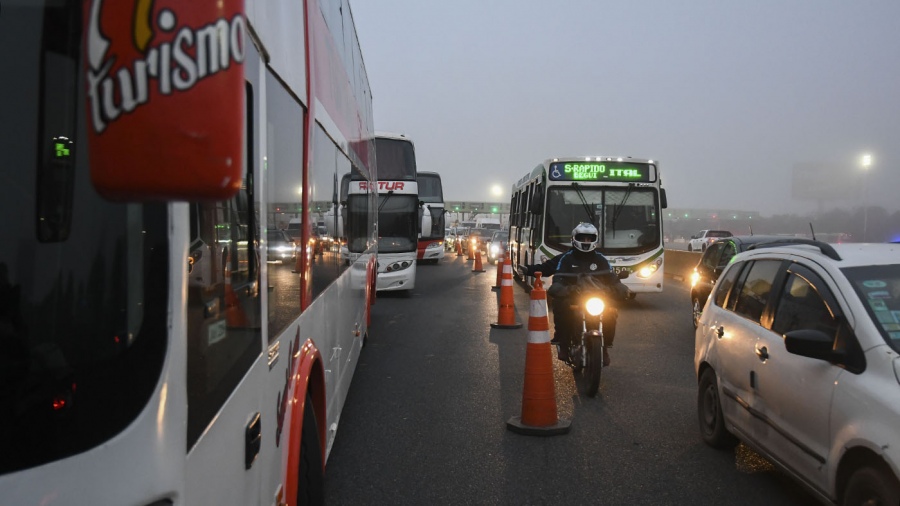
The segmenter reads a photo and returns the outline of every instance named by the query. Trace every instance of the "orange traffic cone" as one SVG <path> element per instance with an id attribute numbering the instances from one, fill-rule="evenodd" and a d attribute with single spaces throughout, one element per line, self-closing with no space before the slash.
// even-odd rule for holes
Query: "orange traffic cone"
<path id="1" fill-rule="evenodd" d="M 507 423 L 507 428 L 514 432 L 526 435 L 549 436 L 565 434 L 570 430 L 570 420 L 558 418 L 553 370 L 553 361 L 551 349 L 546 297 L 540 273 L 536 273 L 536 280 L 531 295 L 531 304 L 529 320 L 522 408 L 521 416 L 511 418 Z"/>
<path id="2" fill-rule="evenodd" d="M 475 258 L 472 272 L 480 273 L 485 271 L 482 264 L 481 254 L 479 249 L 476 249 L 475 254 Z"/>
<path id="3" fill-rule="evenodd" d="M 491 287 L 492 291 L 496 291 L 500 290 L 501 285 L 502 281 L 502 275 L 504 263 L 506 260 L 506 256 L 505 254 L 500 258 L 498 258 L 497 265 L 495 286 Z"/>
<path id="4" fill-rule="evenodd" d="M 457 244 L 456 242 L 457 248 L 457 257 L 464 256 L 462 249 L 461 243 L 457 238 Z"/>
<path id="5" fill-rule="evenodd" d="M 511 264 L 507 259 L 503 265 L 503 271 L 501 277 L 501 285 L 499 297 L 498 312 L 498 321 L 490 324 L 492 328 L 507 329 L 522 328 L 522 323 L 516 322 L 515 313 Z"/>
<path id="6" fill-rule="evenodd" d="M 472 260 L 474 259 L 473 250 L 473 246 L 470 244 L 467 248 L 467 260 Z"/>

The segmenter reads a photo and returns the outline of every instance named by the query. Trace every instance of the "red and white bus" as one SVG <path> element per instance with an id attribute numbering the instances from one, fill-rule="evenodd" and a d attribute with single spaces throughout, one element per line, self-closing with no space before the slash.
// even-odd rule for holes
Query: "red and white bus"
<path id="1" fill-rule="evenodd" d="M 445 206 L 443 197 L 441 175 L 435 172 L 420 172 L 417 175 L 419 206 L 420 232 L 417 249 L 417 261 L 421 263 L 438 263 L 444 256 L 444 243 L 446 231 L 445 216 Z"/>
<path id="2" fill-rule="evenodd" d="M 408 293 L 415 287 L 417 243 L 419 233 L 418 210 L 418 194 L 415 151 L 413 141 L 404 135 L 380 132 L 376 132 L 375 149 L 378 168 L 378 248 L 377 291 L 404 291 Z M 369 183 L 361 183 L 370 190 L 373 185 Z"/>
<path id="3" fill-rule="evenodd" d="M 376 182 L 371 95 L 348 0 L 289 1 L 285 0 L 127 0 L 41 1 L 3 2 L 0 18 L 0 98 L 5 121 L 0 200 L 6 219 L 0 228 L 6 247 L 0 249 L 0 499 L 3 504 L 113 504 L 117 505 L 298 504 L 323 500 L 323 473 L 368 326 L 375 281 L 377 214 L 364 211 L 352 215 L 351 240 L 365 246 L 353 263 L 343 264 L 336 249 L 314 256 L 312 227 L 323 206 L 335 206 L 336 183 L 345 172 Z M 281 233 L 277 256 L 268 248 L 269 233 L 287 229 L 292 220 L 301 224 L 295 263 L 267 262 L 291 257 Z M 377 209 L 374 189 L 363 196 L 368 210 Z"/>

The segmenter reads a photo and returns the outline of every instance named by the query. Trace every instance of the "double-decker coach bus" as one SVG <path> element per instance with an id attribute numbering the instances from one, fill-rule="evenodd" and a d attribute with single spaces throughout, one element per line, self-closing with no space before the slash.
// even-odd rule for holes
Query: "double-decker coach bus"
<path id="1" fill-rule="evenodd" d="M 413 142 L 406 135 L 377 132 L 375 139 L 375 150 L 378 169 L 378 262 L 376 286 L 379 291 L 409 291 L 414 288 L 416 276 L 416 258 L 419 229 L 418 214 L 418 193 L 415 151 Z M 371 189 L 371 183 L 364 183 L 362 189 Z"/>
<path id="2" fill-rule="evenodd" d="M 0 204 L 6 218 L 0 228 L 6 247 L 0 249 L 0 501 L 4 504 L 109 504 L 120 505 L 295 504 L 322 501 L 324 469 L 367 330 L 376 258 L 376 192 L 368 191 L 350 237 L 364 253 L 353 265 L 342 265 L 338 253 L 311 254 L 316 205 L 332 202 L 339 174 L 353 172 L 369 182 L 376 182 L 371 95 L 348 0 L 289 1 L 285 0 L 114 0 L 4 2 L 0 14 L 0 98 L 5 121 Z M 285 229 L 298 223 L 296 262 L 283 265 L 286 232 L 281 234 L 278 253 L 269 250 L 269 233 Z"/>
<path id="3" fill-rule="evenodd" d="M 582 222 L 590 222 L 596 226 L 600 234 L 598 248 L 609 260 L 615 271 L 626 270 L 632 273 L 624 282 L 634 292 L 662 292 L 664 257 L 661 212 L 667 206 L 666 191 L 661 185 L 658 161 L 644 159 L 600 156 L 596 157 L 556 158 L 546 160 L 512 186 L 510 225 L 510 261 L 517 267 L 543 262 L 571 248 L 572 229 Z"/>
<path id="4" fill-rule="evenodd" d="M 435 172 L 421 172 L 417 173 L 417 180 L 419 204 L 419 216 L 421 232 L 418 240 L 417 255 L 417 261 L 423 263 L 438 263 L 444 256 L 444 243 L 446 231 L 445 218 L 445 207 L 443 197 L 441 175 Z"/>

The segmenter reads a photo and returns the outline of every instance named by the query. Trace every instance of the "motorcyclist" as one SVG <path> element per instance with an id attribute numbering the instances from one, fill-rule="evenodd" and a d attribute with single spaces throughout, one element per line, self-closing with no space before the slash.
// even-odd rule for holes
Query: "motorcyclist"
<path id="1" fill-rule="evenodd" d="M 572 230 L 572 245 L 569 250 L 540 264 L 526 266 L 520 273 L 531 276 L 540 271 L 545 278 L 558 273 L 576 274 L 612 270 L 609 261 L 596 249 L 600 237 L 595 226 L 590 223 L 581 223 Z M 570 340 L 580 330 L 579 326 L 580 320 L 578 311 L 573 309 L 571 305 L 578 305 L 581 301 L 572 300 L 578 296 L 577 277 L 567 276 L 554 276 L 548 293 L 554 318 L 555 333 L 552 342 L 560 344 L 558 357 L 561 361 L 567 359 Z M 615 275 L 598 277 L 601 282 L 609 287 L 609 297 L 601 320 L 603 327 L 604 342 L 603 359 L 605 367 L 610 364 L 609 348 L 613 347 L 618 313 L 613 303 L 616 299 L 626 299 L 631 291 Z"/>

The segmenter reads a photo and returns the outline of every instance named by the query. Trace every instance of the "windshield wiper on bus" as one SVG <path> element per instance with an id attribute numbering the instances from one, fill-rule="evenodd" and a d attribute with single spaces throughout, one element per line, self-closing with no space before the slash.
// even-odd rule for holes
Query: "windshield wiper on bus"
<path id="1" fill-rule="evenodd" d="M 572 185 L 576 191 L 583 205 L 587 215 L 587 221 L 590 223 L 594 223 L 594 222 L 590 206 L 582 192 L 579 187 L 578 182 L 573 182 Z"/>
<path id="2" fill-rule="evenodd" d="M 378 208 L 378 212 L 380 213 L 385 204 L 393 194 L 393 190 L 389 191 L 385 195 Z"/>
<path id="3" fill-rule="evenodd" d="M 627 187 L 622 201 L 614 211 L 613 216 L 612 223 L 612 227 L 613 237 L 615 237 L 616 227 L 617 220 L 625 206 L 625 204 L 632 191 L 634 184 L 630 182 Z"/>

